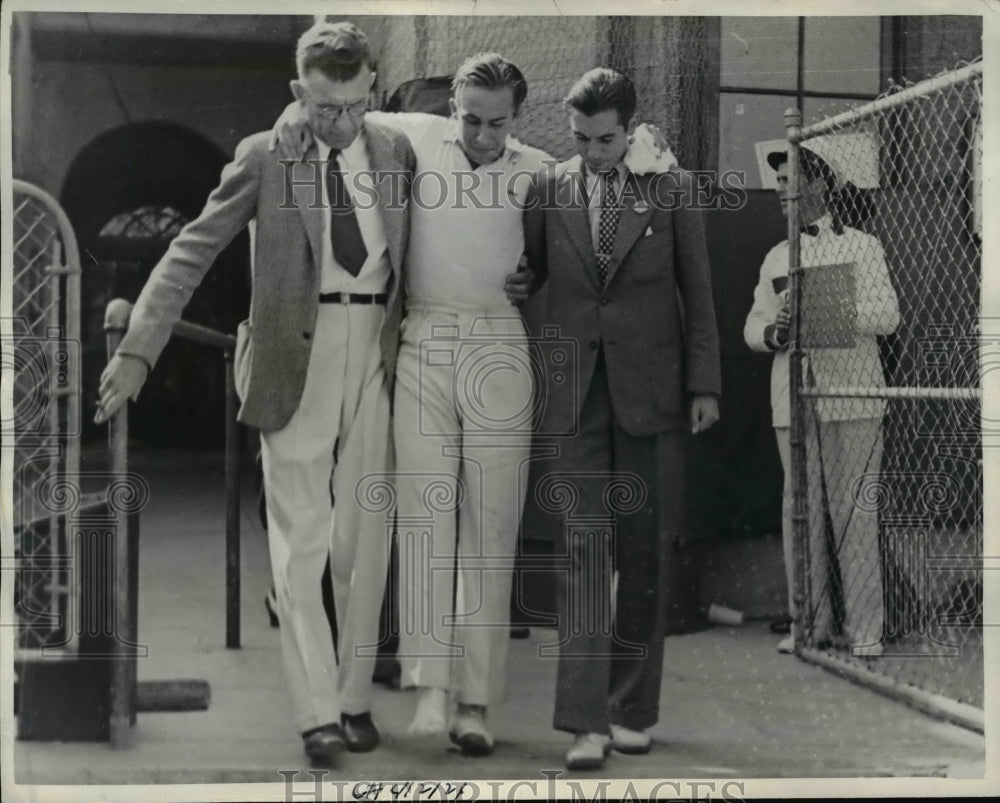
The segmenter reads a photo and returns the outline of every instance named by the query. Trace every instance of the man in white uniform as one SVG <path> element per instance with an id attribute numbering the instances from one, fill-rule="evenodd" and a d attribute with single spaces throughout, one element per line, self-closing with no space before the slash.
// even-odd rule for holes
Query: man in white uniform
<path id="1" fill-rule="evenodd" d="M 806 421 L 811 585 L 813 589 L 812 611 L 803 612 L 812 620 L 813 644 L 824 642 L 832 635 L 831 576 L 823 508 L 828 508 L 836 545 L 835 558 L 843 578 L 846 638 L 856 656 L 875 657 L 882 653 L 883 607 L 877 512 L 855 502 L 855 485 L 866 475 L 878 475 L 882 453 L 881 421 L 887 404 L 878 398 L 819 398 L 810 409 Z M 825 266 L 850 264 L 854 282 L 855 321 L 852 347 L 806 349 L 805 369 L 809 384 L 824 388 L 852 386 L 877 389 L 886 386 L 875 336 L 893 333 L 899 322 L 899 307 L 882 246 L 877 238 L 843 224 L 848 186 L 835 149 L 821 137 L 800 148 L 801 169 L 799 219 L 801 223 L 800 260 L 807 276 Z M 788 293 L 789 245 L 786 239 L 766 254 L 744 329 L 745 342 L 756 351 L 774 353 L 771 377 L 771 400 L 774 426 L 784 475 L 782 519 L 783 547 L 790 613 L 795 617 L 794 586 L 788 333 L 790 320 Z M 768 154 L 768 162 L 777 173 L 777 189 L 783 212 L 787 215 L 788 156 L 785 149 Z M 793 653 L 798 632 L 793 624 L 792 633 L 778 645 L 779 652 Z"/>
<path id="2" fill-rule="evenodd" d="M 128 398 L 135 398 L 193 292 L 218 255 L 239 231 L 256 220 L 250 319 L 240 325 L 235 363 L 241 422 L 260 428 L 270 551 L 284 661 L 298 727 L 308 756 L 317 764 L 330 765 L 344 747 L 358 752 L 375 748 L 380 737 L 370 716 L 374 651 L 360 649 L 375 642 L 386 573 L 388 536 L 383 516 L 364 510 L 357 500 L 358 481 L 387 471 L 390 387 L 398 339 L 401 273 L 407 238 L 406 196 L 415 159 L 404 136 L 365 119 L 373 75 L 367 37 L 350 23 L 320 24 L 301 35 L 297 51 L 298 78 L 290 85 L 318 137 L 303 163 L 290 166 L 268 150 L 268 133 L 257 134 L 241 142 L 201 215 L 180 233 L 152 273 L 135 306 L 126 336 L 102 376 L 98 422 L 105 420 Z M 334 645 L 322 600 L 321 577 L 330 560 L 339 644 Z M 330 480 L 339 510 L 334 524 Z"/>

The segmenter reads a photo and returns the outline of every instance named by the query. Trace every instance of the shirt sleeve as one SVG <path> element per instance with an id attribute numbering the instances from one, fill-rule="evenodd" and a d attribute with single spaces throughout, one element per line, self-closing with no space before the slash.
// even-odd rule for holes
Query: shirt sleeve
<path id="1" fill-rule="evenodd" d="M 784 275 L 783 262 L 787 260 L 787 249 L 779 246 L 772 249 L 765 258 L 760 269 L 759 280 L 754 291 L 754 300 L 744 326 L 744 340 L 752 350 L 760 352 L 769 352 L 773 350 L 768 344 L 766 338 L 768 328 L 774 324 L 781 304 L 773 286 L 773 278 Z"/>
<path id="2" fill-rule="evenodd" d="M 260 141 L 244 140 L 237 147 L 234 159 L 223 169 L 219 184 L 210 195 L 201 214 L 185 226 L 173 241 L 148 278 L 131 313 L 129 327 L 118 349 L 119 353 L 140 358 L 150 366 L 155 365 L 186 305 L 218 255 L 249 222 L 255 214 L 260 182 L 259 153 L 262 146 Z"/>
<path id="3" fill-rule="evenodd" d="M 855 291 L 857 310 L 857 331 L 864 334 L 887 335 L 895 331 L 899 322 L 898 298 L 891 281 L 882 245 L 876 237 L 866 236 L 861 254 L 855 263 Z"/>
<path id="4" fill-rule="evenodd" d="M 376 112 L 369 112 L 367 116 L 374 122 L 393 128 L 407 136 L 414 148 L 425 138 L 436 133 L 443 137 L 451 123 L 450 118 L 421 112 Z"/>

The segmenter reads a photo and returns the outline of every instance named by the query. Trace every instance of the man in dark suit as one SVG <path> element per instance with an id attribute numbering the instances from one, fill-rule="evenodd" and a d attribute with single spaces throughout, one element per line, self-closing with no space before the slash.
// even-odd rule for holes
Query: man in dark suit
<path id="1" fill-rule="evenodd" d="M 386 474 L 390 432 L 389 401 L 397 350 L 403 263 L 408 234 L 408 194 L 415 158 L 406 136 L 364 120 L 374 76 L 367 37 L 350 23 L 320 23 L 301 36 L 296 53 L 298 76 L 290 88 L 306 107 L 317 138 L 300 164 L 283 163 L 268 149 L 269 131 L 242 140 L 200 216 L 179 234 L 152 273 L 133 310 L 129 329 L 102 377 L 98 422 L 105 420 L 128 398 L 134 398 L 169 338 L 186 303 L 216 257 L 239 231 L 255 220 L 250 319 L 239 326 L 235 363 L 237 388 L 242 402 L 238 420 L 260 429 L 270 549 L 285 669 L 306 754 L 317 764 L 330 765 L 342 749 L 373 750 L 380 738 L 370 715 L 374 653 L 387 564 L 387 536 L 383 514 L 361 508 L 361 477 Z M 333 643 L 322 599 L 321 578 L 329 560 L 340 644 Z M 330 478 L 338 509 L 334 522 Z"/>
<path id="2" fill-rule="evenodd" d="M 629 126 L 636 106 L 636 92 L 627 77 L 602 67 L 582 75 L 565 100 L 579 156 L 559 165 L 535 186 L 525 217 L 526 249 L 530 268 L 548 289 L 540 319 L 577 345 L 576 377 L 550 387 L 541 405 L 540 437 L 560 435 L 554 471 L 540 480 L 537 494 L 561 485 L 577 503 L 564 512 L 557 554 L 567 554 L 570 570 L 558 574 L 560 648 L 554 726 L 576 735 L 565 761 L 571 769 L 600 768 L 610 746 L 627 753 L 644 753 L 651 747 L 647 729 L 657 722 L 664 633 L 663 585 L 668 558 L 682 522 L 682 489 L 685 429 L 701 433 L 717 421 L 720 386 L 719 350 L 702 214 L 691 207 L 693 188 L 690 177 L 678 169 L 636 176 L 626 165 Z"/>

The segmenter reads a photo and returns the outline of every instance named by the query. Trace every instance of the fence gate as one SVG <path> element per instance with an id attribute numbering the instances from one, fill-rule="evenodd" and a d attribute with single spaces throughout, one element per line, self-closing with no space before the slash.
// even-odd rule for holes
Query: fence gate
<path id="1" fill-rule="evenodd" d="M 983 499 L 980 368 L 982 241 L 981 237 L 982 63 L 974 64 L 889 94 L 864 106 L 802 128 L 789 117 L 790 189 L 799 193 L 790 214 L 790 266 L 793 320 L 791 336 L 793 481 L 799 652 L 802 656 L 974 728 L 983 729 L 984 681 L 982 626 Z M 810 192 L 820 192 L 828 215 L 814 235 L 798 234 L 810 214 Z"/>
<path id="2" fill-rule="evenodd" d="M 13 488 L 16 571 L 15 607 L 20 623 L 18 645 L 22 651 L 73 648 L 77 633 L 73 623 L 78 603 L 74 593 L 63 511 L 74 506 L 79 490 L 80 373 L 80 263 L 75 235 L 62 209 L 49 195 L 25 181 L 13 180 L 13 310 L 11 356 L 14 371 L 13 420 L 4 423 L 4 436 L 15 438 L 14 484 Z"/>

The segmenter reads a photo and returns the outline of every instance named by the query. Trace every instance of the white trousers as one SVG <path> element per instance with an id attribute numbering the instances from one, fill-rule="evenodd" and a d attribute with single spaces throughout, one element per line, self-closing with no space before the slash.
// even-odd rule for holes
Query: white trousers
<path id="1" fill-rule="evenodd" d="M 881 641 L 883 622 L 882 584 L 878 542 L 878 516 L 871 504 L 859 501 L 860 483 L 878 476 L 882 454 L 881 420 L 867 419 L 819 422 L 819 427 L 811 416 L 808 425 L 807 456 L 811 603 L 815 640 L 820 641 L 829 636 L 832 626 L 830 549 L 828 544 L 824 510 L 827 505 L 834 536 L 834 552 L 843 583 L 846 632 L 853 644 L 872 644 Z M 785 478 L 782 511 L 783 545 L 791 616 L 796 614 L 792 598 L 794 585 L 790 428 L 780 426 L 775 431 Z"/>
<path id="2" fill-rule="evenodd" d="M 403 323 L 397 366 L 394 414 L 400 559 L 400 653 L 403 685 L 450 689 L 458 702 L 486 705 L 504 696 L 512 572 L 530 450 L 532 383 L 525 327 L 516 309 L 479 310 L 411 303 Z"/>
<path id="3" fill-rule="evenodd" d="M 370 710 L 380 608 L 385 586 L 389 534 L 385 513 L 366 510 L 359 504 L 358 484 L 371 475 L 386 476 L 389 439 L 389 402 L 378 340 L 386 310 L 380 305 L 320 304 L 304 391 L 298 408 L 284 429 L 261 434 L 270 551 L 284 663 L 293 700 L 295 723 L 300 731 L 340 721 L 341 713 L 355 714 Z M 329 557 L 339 642 L 335 647 L 322 601 L 321 579 Z M 334 498 L 338 515 L 332 516 Z"/>

